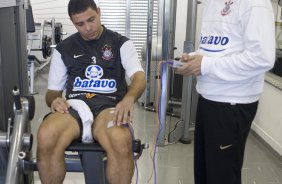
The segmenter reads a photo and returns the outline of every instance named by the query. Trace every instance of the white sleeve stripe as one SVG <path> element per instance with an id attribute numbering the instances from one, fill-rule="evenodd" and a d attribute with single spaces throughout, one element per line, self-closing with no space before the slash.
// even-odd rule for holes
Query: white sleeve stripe
<path id="1" fill-rule="evenodd" d="M 64 90 L 67 78 L 67 70 L 65 65 L 61 58 L 61 54 L 55 49 L 54 50 L 51 59 L 51 63 L 49 72 L 48 81 L 48 89 L 53 90 Z"/>
<path id="2" fill-rule="evenodd" d="M 128 40 L 122 45 L 120 49 L 121 61 L 122 64 L 124 69 L 125 69 L 126 73 L 127 76 L 130 77 L 135 73 L 138 71 L 144 71 L 138 58 L 138 54 L 137 53 L 134 45 L 132 41 L 130 40 Z"/>

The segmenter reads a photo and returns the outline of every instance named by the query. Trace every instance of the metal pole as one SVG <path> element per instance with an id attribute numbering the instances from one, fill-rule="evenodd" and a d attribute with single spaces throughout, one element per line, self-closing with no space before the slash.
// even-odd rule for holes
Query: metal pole
<path id="1" fill-rule="evenodd" d="M 147 82 L 145 96 L 144 107 L 147 108 L 150 102 L 150 79 L 152 55 L 152 41 L 153 23 L 153 12 L 154 2 L 153 0 L 149 0 L 148 3 L 148 12 L 147 29 L 147 35 L 146 52 L 146 80 Z"/>
<path id="2" fill-rule="evenodd" d="M 30 62 L 30 70 L 29 68 L 30 72 L 29 70 L 30 76 L 30 94 L 35 94 L 34 89 L 34 80 L 35 76 L 34 75 L 35 71 L 34 67 L 35 69 L 35 61 L 32 59 Z"/>
<path id="3" fill-rule="evenodd" d="M 165 0 L 163 5 L 162 24 L 162 60 L 165 61 L 169 60 L 173 57 L 174 39 L 174 32 L 173 32 L 175 23 L 175 19 L 176 1 L 172 0 Z M 162 83 L 161 92 L 161 96 L 159 102 L 159 115 L 161 130 L 159 134 L 158 141 L 158 145 L 164 145 L 165 143 L 166 121 L 166 112 L 168 100 L 170 85 L 169 80 L 168 80 L 171 75 L 171 72 L 166 64 L 161 65 L 161 79 Z"/>
<path id="4" fill-rule="evenodd" d="M 52 32 L 51 39 L 51 45 L 56 45 L 55 38 L 55 19 L 54 16 L 51 20 L 51 28 Z"/>
<path id="5" fill-rule="evenodd" d="M 131 0 L 126 0 L 126 11 L 127 9 L 126 14 L 126 27 L 125 34 L 129 39 L 130 35 L 130 29 L 131 21 L 130 17 L 131 7 Z"/>
<path id="6" fill-rule="evenodd" d="M 190 143 L 189 137 L 189 127 L 191 123 L 191 115 L 192 103 L 193 83 L 194 77 L 190 76 L 189 77 L 185 76 L 187 77 L 183 77 L 182 101 L 182 105 L 181 116 L 184 122 L 183 137 L 181 138 L 181 142 L 186 143 Z M 188 0 L 187 21 L 186 37 L 186 41 L 184 43 L 184 52 L 187 53 L 193 52 L 195 49 L 195 40 L 196 30 L 197 10 L 197 0 Z"/>
<path id="7" fill-rule="evenodd" d="M 161 94 L 159 98 L 158 115 L 160 123 L 160 129 L 158 137 L 158 146 L 162 146 L 165 145 L 165 141 L 166 125 L 166 110 L 168 98 L 167 100 L 168 92 L 167 94 L 168 74 L 168 68 L 167 64 L 163 63 L 162 62 L 160 72 L 161 70 Z"/>
<path id="8" fill-rule="evenodd" d="M 16 47 L 17 45 L 17 57 L 19 77 L 19 87 L 21 91 L 21 93 L 26 95 L 29 93 L 28 80 L 28 73 L 27 54 L 27 38 L 26 19 L 26 9 L 22 5 L 22 1 L 17 7 L 15 7 L 16 12 L 15 14 L 16 22 L 17 42 Z"/>
<path id="9" fill-rule="evenodd" d="M 0 148 L 7 147 L 7 134 L 8 133 L 0 132 Z"/>

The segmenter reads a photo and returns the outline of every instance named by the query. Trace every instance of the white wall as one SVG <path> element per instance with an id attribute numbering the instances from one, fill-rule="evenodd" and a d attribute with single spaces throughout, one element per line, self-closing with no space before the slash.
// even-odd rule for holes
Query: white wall
<path id="1" fill-rule="evenodd" d="M 177 47 L 177 50 L 175 50 L 174 55 L 174 57 L 180 57 L 183 52 L 183 48 L 186 35 L 186 34 L 187 12 L 188 0 L 177 0 L 177 5 L 176 20 L 175 37 L 175 47 Z"/>
<path id="2" fill-rule="evenodd" d="M 174 55 L 175 57 L 179 57 L 182 55 L 183 51 L 184 42 L 186 38 L 186 30 L 187 16 L 188 0 L 177 0 L 177 5 L 176 20 L 175 39 L 175 47 L 177 47 L 177 50 L 175 50 Z M 195 49 L 198 47 L 199 39 L 200 26 L 202 11 L 204 4 L 205 0 L 200 0 L 202 4 L 198 4 L 197 15 L 196 35 L 195 42 Z"/>
<path id="3" fill-rule="evenodd" d="M 43 0 L 30 0 L 32 5 L 34 18 L 35 22 L 40 23 L 44 21 L 44 20 L 51 21 L 54 17 L 56 22 L 61 22 L 63 25 L 63 30 L 69 35 L 65 35 L 68 36 L 72 34 L 72 33 L 76 32 L 75 28 L 71 22 L 70 20 L 67 12 L 67 8 L 68 0 L 51 0 L 47 1 Z"/>
<path id="4" fill-rule="evenodd" d="M 253 123 L 252 129 L 262 138 L 277 152 L 282 156 L 282 115 L 281 111 L 282 103 L 282 90 L 277 88 L 270 84 L 266 82 L 265 81 L 264 90 L 261 96 L 258 109 L 257 114 Z M 272 1 L 275 16 L 277 20 L 275 21 L 280 21 L 280 19 L 277 13 L 277 1 Z"/>
<path id="5" fill-rule="evenodd" d="M 253 123 L 252 129 L 261 137 L 275 150 L 282 156 L 282 115 L 281 111 L 282 103 L 282 92 L 281 90 L 266 82 L 265 82 L 263 95 L 262 93 L 259 103 L 259 107 L 257 113 L 257 114 Z"/>
<path id="6" fill-rule="evenodd" d="M 277 152 L 282 156 L 282 115 L 281 111 L 282 101 L 282 90 L 281 90 L 266 82 L 265 81 L 264 90 L 260 99 L 260 103 L 258 109 L 257 114 L 253 123 L 252 129 L 261 137 Z M 281 12 L 281 8 L 277 6 L 277 0 L 272 0 L 273 9 L 277 22 L 281 22 L 281 17 L 279 16 Z"/>

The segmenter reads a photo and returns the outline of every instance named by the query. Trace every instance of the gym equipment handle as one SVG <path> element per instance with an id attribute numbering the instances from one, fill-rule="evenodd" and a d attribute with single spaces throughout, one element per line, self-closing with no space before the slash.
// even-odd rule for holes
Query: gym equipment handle
<path id="1" fill-rule="evenodd" d="M 16 87 L 15 86 L 13 90 L 12 93 L 13 91 L 13 96 L 16 109 L 17 110 L 21 110 L 22 108 L 20 97 L 20 92 L 18 88 Z"/>

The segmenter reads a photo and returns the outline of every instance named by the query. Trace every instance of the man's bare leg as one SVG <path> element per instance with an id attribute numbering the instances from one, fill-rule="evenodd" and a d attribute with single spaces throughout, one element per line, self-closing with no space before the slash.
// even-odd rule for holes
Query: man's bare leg
<path id="1" fill-rule="evenodd" d="M 100 113 L 95 119 L 94 126 L 94 136 L 105 150 L 107 154 L 107 178 L 110 184 L 130 184 L 133 176 L 134 169 L 134 165 L 132 147 L 132 136 L 128 128 L 122 126 L 118 127 L 119 126 L 114 126 L 110 128 L 107 128 L 108 122 L 112 121 L 112 116 L 109 109 L 106 109 Z"/>
<path id="2" fill-rule="evenodd" d="M 44 184 L 62 184 L 66 173 L 64 156 L 64 152 L 67 147 L 71 142 L 79 137 L 80 133 L 79 126 L 75 119 L 69 114 L 54 113 L 50 115 L 44 120 L 39 129 L 37 137 L 38 137 L 37 150 L 37 164 L 41 181 Z"/>

